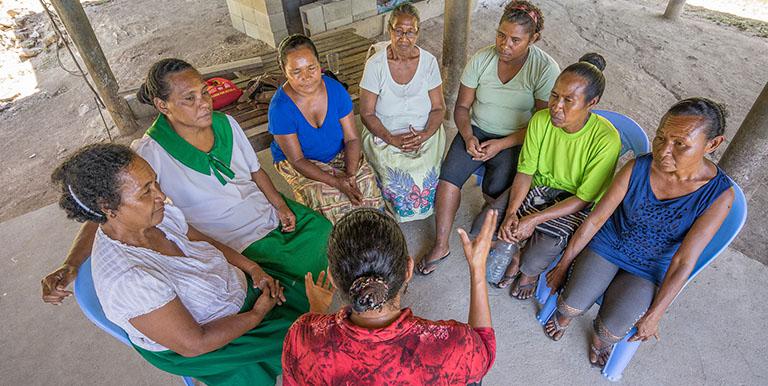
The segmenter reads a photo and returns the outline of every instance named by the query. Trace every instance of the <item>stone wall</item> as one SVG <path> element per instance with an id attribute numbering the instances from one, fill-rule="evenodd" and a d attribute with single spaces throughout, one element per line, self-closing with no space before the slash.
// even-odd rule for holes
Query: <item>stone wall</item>
<path id="1" fill-rule="evenodd" d="M 301 6 L 300 11 L 305 34 L 309 36 L 319 33 L 340 28 L 353 28 L 358 35 L 370 38 L 378 36 L 386 31 L 386 22 L 390 12 L 378 13 L 376 0 L 324 0 Z M 442 15 L 444 10 L 444 0 L 422 0 L 413 3 L 419 11 L 420 17 L 422 21 Z"/>
<path id="2" fill-rule="evenodd" d="M 386 31 L 386 21 L 390 12 L 379 13 L 376 0 L 323 0 L 319 1 L 303 0 L 227 0 L 228 9 L 233 27 L 251 37 L 265 42 L 275 48 L 282 39 L 290 33 L 302 32 L 308 36 L 340 28 L 354 28 L 357 34 L 370 38 L 380 35 Z M 442 15 L 444 8 L 444 0 L 423 0 L 412 3 L 418 8 L 422 21 Z"/>
<path id="3" fill-rule="evenodd" d="M 288 29 L 282 0 L 227 0 L 228 7 L 231 21 L 234 28 L 252 37 L 262 41 L 275 48 L 283 38 L 288 35 Z"/>

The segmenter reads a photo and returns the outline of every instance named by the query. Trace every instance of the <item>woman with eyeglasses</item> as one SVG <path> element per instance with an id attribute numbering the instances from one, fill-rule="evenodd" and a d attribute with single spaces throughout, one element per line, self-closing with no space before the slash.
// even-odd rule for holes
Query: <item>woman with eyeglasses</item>
<path id="1" fill-rule="evenodd" d="M 391 40 L 381 44 L 386 46 L 368 59 L 360 84 L 360 113 L 364 126 L 362 136 L 364 153 L 377 175 L 382 192 L 387 204 L 397 220 L 403 222 L 427 218 L 433 213 L 434 201 L 441 164 L 445 150 L 445 135 L 442 124 L 445 107 L 441 83 L 439 64 L 433 55 L 417 46 L 420 18 L 417 10 L 411 3 L 404 3 L 395 7 L 390 14 L 388 26 Z"/>
<path id="2" fill-rule="evenodd" d="M 322 74 L 317 50 L 312 40 L 303 35 L 296 34 L 284 38 L 278 48 L 278 62 L 288 81 L 278 89 L 271 101 L 268 114 L 269 131 L 274 137 L 271 149 L 276 169 L 292 188 L 297 201 L 319 212 L 334 223 L 354 207 L 368 207 L 383 209 L 384 205 L 373 171 L 362 156 L 360 138 L 355 122 L 351 97 L 339 82 Z"/>
<path id="3" fill-rule="evenodd" d="M 485 167 L 482 189 L 486 201 L 491 202 L 502 194 L 512 184 L 521 147 L 529 120 L 536 111 L 546 108 L 550 93 L 560 72 L 559 67 L 553 58 L 533 44 L 540 38 L 543 27 L 543 18 L 540 9 L 527 1 L 511 1 L 505 8 L 496 32 L 496 43 L 480 50 L 469 60 L 463 72 L 454 112 L 454 120 L 459 133 L 455 136 L 442 165 L 436 195 L 436 241 L 430 252 L 422 258 L 417 268 L 422 275 L 430 274 L 449 254 L 449 235 L 461 200 L 461 188 L 474 171 L 481 167 Z"/>

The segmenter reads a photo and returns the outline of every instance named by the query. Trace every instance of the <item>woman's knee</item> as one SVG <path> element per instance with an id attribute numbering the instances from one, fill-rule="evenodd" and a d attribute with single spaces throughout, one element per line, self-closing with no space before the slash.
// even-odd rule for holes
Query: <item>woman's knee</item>
<path id="1" fill-rule="evenodd" d="M 533 234 L 528 240 L 528 244 L 521 255 L 521 272 L 528 276 L 538 275 L 542 272 L 561 254 L 565 247 L 565 241 L 557 237 L 549 236 L 542 233 L 537 230 Z"/>
<path id="2" fill-rule="evenodd" d="M 483 178 L 482 188 L 482 192 L 494 199 L 497 199 L 511 186 L 514 179 L 514 174 L 510 174 L 509 169 L 503 170 L 486 168 Z"/>
<path id="3" fill-rule="evenodd" d="M 656 284 L 623 271 L 618 274 L 605 293 L 603 303 L 600 310 L 599 315 L 603 329 L 615 336 L 624 336 L 647 311 L 651 304 L 656 291 Z"/>
<path id="4" fill-rule="evenodd" d="M 619 268 L 595 253 L 590 249 L 586 247 L 577 257 L 569 269 L 568 274 L 561 297 L 565 303 L 578 309 L 587 310 L 606 290 L 616 275 Z"/>

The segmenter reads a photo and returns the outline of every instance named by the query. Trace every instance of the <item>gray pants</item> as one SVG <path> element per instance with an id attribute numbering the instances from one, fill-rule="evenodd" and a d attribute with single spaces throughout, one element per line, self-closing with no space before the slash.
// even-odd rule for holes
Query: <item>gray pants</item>
<path id="1" fill-rule="evenodd" d="M 550 236 L 539 231 L 535 230 L 532 235 L 527 241 L 526 246 L 523 250 L 520 259 L 520 271 L 527 276 L 536 276 L 543 272 L 563 251 L 567 244 L 564 240 Z M 504 218 L 504 214 L 509 200 L 510 189 L 508 188 L 497 198 L 489 205 L 487 205 L 479 215 L 474 219 L 471 230 L 470 235 L 474 237 L 478 235 L 488 211 L 494 209 L 499 211 L 494 238 L 496 237 L 496 233 Z"/>
<path id="2" fill-rule="evenodd" d="M 621 340 L 645 313 L 651 305 L 657 289 L 655 283 L 621 270 L 614 264 L 608 261 L 587 247 L 575 260 L 570 269 L 568 278 L 562 294 L 558 299 L 557 309 L 560 314 L 569 317 L 580 316 L 591 307 L 600 296 L 604 295 L 598 315 L 593 324 L 596 335 L 605 343 L 613 344 Z"/>

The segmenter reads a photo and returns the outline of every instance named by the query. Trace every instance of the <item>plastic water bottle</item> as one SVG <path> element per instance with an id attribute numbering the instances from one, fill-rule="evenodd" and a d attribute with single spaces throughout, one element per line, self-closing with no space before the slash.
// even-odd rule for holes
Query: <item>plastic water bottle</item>
<path id="1" fill-rule="evenodd" d="M 499 239 L 487 257 L 487 269 L 486 273 L 488 282 L 492 284 L 496 284 L 502 279 L 511 260 L 517 249 L 516 243 L 508 243 Z"/>

